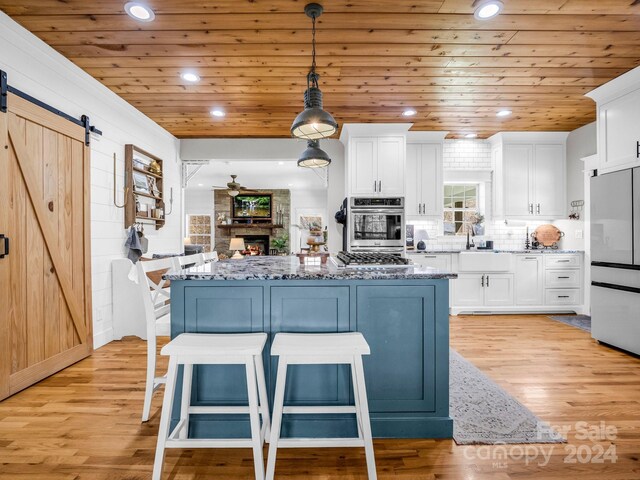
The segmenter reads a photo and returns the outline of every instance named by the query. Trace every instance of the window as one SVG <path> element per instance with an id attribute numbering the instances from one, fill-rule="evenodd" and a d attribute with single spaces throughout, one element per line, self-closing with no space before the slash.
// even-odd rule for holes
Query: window
<path id="1" fill-rule="evenodd" d="M 444 235 L 465 235 L 468 233 L 473 234 L 472 227 L 473 223 L 476 219 L 478 207 L 478 199 L 479 185 L 475 184 L 444 184 Z"/>
<path id="2" fill-rule="evenodd" d="M 211 251 L 211 215 L 187 215 L 187 236 L 190 238 L 191 244 L 203 246 L 206 253 Z"/>

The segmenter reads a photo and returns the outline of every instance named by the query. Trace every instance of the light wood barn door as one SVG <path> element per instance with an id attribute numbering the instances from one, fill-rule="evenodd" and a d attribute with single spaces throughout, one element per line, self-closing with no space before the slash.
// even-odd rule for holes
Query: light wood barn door
<path id="1" fill-rule="evenodd" d="M 9 94 L 7 113 L 0 113 L 0 233 L 9 238 L 9 253 L 0 259 L 0 399 L 13 394 L 89 355 L 92 349 L 91 292 L 89 212 L 90 163 L 89 148 L 84 144 L 85 133 L 83 128 L 19 97 Z M 0 238 L 0 254 L 5 250 Z"/>

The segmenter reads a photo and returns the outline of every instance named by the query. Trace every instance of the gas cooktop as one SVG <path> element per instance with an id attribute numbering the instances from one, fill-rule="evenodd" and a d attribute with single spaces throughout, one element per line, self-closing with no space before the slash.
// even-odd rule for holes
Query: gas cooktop
<path id="1" fill-rule="evenodd" d="M 344 266 L 350 267 L 355 266 L 396 266 L 407 266 L 411 263 L 408 259 L 400 256 L 391 254 L 374 252 L 338 252 L 337 257 L 338 261 Z"/>

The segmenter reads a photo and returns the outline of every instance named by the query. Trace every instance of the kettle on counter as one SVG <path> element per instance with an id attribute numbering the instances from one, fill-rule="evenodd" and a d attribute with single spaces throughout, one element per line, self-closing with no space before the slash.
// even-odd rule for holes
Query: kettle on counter
<path id="1" fill-rule="evenodd" d="M 422 240 L 418 242 L 416 247 L 418 251 L 419 250 L 422 251 L 426 250 L 426 245 L 424 241 Z"/>

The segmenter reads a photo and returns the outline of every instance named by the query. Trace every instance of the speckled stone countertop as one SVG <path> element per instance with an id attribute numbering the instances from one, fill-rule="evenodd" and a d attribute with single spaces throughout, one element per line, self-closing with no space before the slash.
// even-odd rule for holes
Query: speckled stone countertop
<path id="1" fill-rule="evenodd" d="M 429 250 L 419 251 L 415 250 L 411 251 L 407 251 L 407 255 L 432 254 L 455 254 L 465 252 L 492 253 L 503 253 L 526 254 L 575 254 L 584 253 L 584 250 L 567 250 L 559 249 L 555 250 L 551 249 L 520 250 L 499 249 L 488 250 Z"/>
<path id="2" fill-rule="evenodd" d="M 298 258 L 293 256 L 258 256 L 248 257 L 241 260 L 225 260 L 206 264 L 202 266 L 178 271 L 170 271 L 163 275 L 163 279 L 174 280 L 372 280 L 415 279 L 453 279 L 458 277 L 453 273 L 416 265 L 407 267 L 382 267 L 378 269 L 367 269 L 339 268 L 329 260 L 326 265 L 300 265 Z"/>

